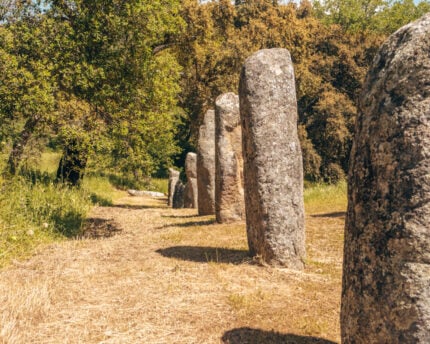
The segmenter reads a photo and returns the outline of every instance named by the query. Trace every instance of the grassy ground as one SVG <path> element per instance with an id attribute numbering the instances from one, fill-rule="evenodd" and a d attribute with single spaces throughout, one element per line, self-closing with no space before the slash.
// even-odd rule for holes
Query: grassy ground
<path id="1" fill-rule="evenodd" d="M 346 207 L 345 184 L 335 187 L 314 186 L 306 191 L 307 266 L 303 272 L 257 265 L 247 256 L 245 225 L 241 223 L 226 225 L 215 224 L 213 216 L 199 217 L 193 209 L 170 209 L 165 206 L 165 200 L 126 197 L 114 200 L 113 205 L 96 207 L 91 212 L 84 228 L 86 234 L 82 240 L 63 241 L 45 248 L 27 262 L 17 262 L 0 272 L 0 342 L 9 343 L 200 343 L 277 343 L 328 344 L 339 341 L 339 315 L 344 212 Z"/>
<path id="2" fill-rule="evenodd" d="M 102 177 L 98 175 L 90 174 L 86 176 L 81 189 L 70 189 L 54 183 L 55 174 L 60 158 L 60 154 L 53 152 L 47 152 L 42 155 L 37 164 L 33 165 L 24 175 L 8 181 L 0 179 L 0 268 L 7 265 L 14 259 L 21 259 L 30 256 L 38 246 L 79 236 L 88 213 L 95 205 L 111 205 L 114 200 L 122 197 L 126 194 L 114 187 L 108 176 Z M 157 181 L 155 187 L 162 185 L 162 181 Z"/>

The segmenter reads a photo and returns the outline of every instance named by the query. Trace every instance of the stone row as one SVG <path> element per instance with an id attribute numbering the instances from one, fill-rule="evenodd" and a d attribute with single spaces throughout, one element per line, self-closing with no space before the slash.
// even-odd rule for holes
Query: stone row
<path id="1" fill-rule="evenodd" d="M 359 103 L 359 110 L 350 161 L 348 180 L 348 206 L 345 230 L 341 313 L 341 329 L 342 343 L 430 343 L 430 13 L 423 18 L 400 29 L 387 40 L 380 49 L 367 76 Z M 207 111 L 200 132 L 196 165 L 198 172 L 188 179 L 196 178 L 198 199 L 191 197 L 200 215 L 216 214 L 217 221 L 223 223 L 245 219 L 250 253 L 269 263 L 303 270 L 306 255 L 305 246 L 302 155 L 297 132 L 297 106 L 293 65 L 288 51 L 284 49 L 259 50 L 245 61 L 240 76 L 239 97 L 231 92 L 216 98 L 215 109 Z"/>

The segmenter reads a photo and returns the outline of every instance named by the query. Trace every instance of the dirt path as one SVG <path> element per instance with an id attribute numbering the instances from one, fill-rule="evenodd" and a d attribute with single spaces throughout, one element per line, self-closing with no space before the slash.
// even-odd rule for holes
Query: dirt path
<path id="1" fill-rule="evenodd" d="M 308 263 L 305 273 L 259 266 L 247 259 L 245 225 L 214 225 L 212 217 L 198 217 L 195 210 L 176 210 L 165 208 L 164 202 L 145 198 L 125 197 L 111 207 L 97 207 L 92 212 L 86 239 L 68 241 L 45 247 L 29 261 L 19 262 L 0 272 L 0 343 L 235 343 L 311 343 L 328 344 L 339 340 L 338 319 L 340 292 L 341 246 L 343 220 L 341 214 L 307 215 L 308 247 Z"/>

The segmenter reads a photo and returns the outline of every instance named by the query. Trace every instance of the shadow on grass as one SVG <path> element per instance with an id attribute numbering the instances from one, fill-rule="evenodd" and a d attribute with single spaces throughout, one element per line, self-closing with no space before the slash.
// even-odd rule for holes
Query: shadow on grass
<path id="1" fill-rule="evenodd" d="M 85 220 L 85 217 L 79 212 L 74 210 L 63 213 L 59 210 L 53 214 L 51 218 L 54 223 L 55 230 L 63 235 L 68 238 L 74 238 L 78 236 L 80 232 L 81 227 Z"/>
<path id="2" fill-rule="evenodd" d="M 82 230 L 79 236 L 79 238 L 95 239 L 108 238 L 113 236 L 117 234 L 123 230 L 117 226 L 117 225 L 114 221 L 100 218 L 88 218 L 85 222 L 83 226 Z"/>
<path id="3" fill-rule="evenodd" d="M 177 219 L 186 218 L 192 218 L 199 217 L 199 215 L 197 214 L 193 215 L 163 215 L 160 217 L 165 218 L 172 218 L 174 219 L 179 218 Z"/>
<path id="4" fill-rule="evenodd" d="M 103 197 L 100 196 L 94 193 L 93 192 L 90 196 L 90 199 L 93 204 L 96 204 L 100 206 L 112 206 L 112 201 Z"/>
<path id="5" fill-rule="evenodd" d="M 258 329 L 254 329 L 246 327 L 231 330 L 226 332 L 221 339 L 224 344 L 297 344 L 336 344 L 335 342 L 312 336 L 303 336 L 291 334 L 284 334 L 273 331 L 265 331 Z"/>
<path id="6" fill-rule="evenodd" d="M 56 182 L 55 174 L 46 172 L 38 171 L 40 170 L 32 169 L 22 168 L 19 174 L 28 181 L 32 183 L 33 185 L 37 183 L 41 184 L 46 186 L 55 182 Z"/>
<path id="7" fill-rule="evenodd" d="M 201 263 L 215 262 L 220 263 L 231 263 L 237 265 L 250 261 L 249 252 L 245 250 L 241 250 L 221 248 L 209 247 L 187 246 L 175 246 L 155 251 L 165 257 L 172 258 Z"/>
<path id="8" fill-rule="evenodd" d="M 311 215 L 312 217 L 321 218 L 335 218 L 344 217 L 346 216 L 346 212 L 333 212 L 331 213 L 317 214 Z"/>
<path id="9" fill-rule="evenodd" d="M 210 219 L 212 220 L 193 221 L 181 223 L 178 223 L 168 224 L 161 227 L 159 228 L 176 227 L 190 227 L 205 226 L 214 224 L 216 222 L 215 219 Z"/>

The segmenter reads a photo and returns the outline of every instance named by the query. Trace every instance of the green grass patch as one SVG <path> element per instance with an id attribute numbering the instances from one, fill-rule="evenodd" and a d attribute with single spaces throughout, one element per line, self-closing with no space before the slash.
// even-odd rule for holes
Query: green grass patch
<path id="1" fill-rule="evenodd" d="M 315 184 L 307 186 L 304 191 L 304 198 L 306 211 L 309 213 L 340 212 L 346 211 L 347 203 L 347 183 L 343 181 L 337 184 L 333 185 L 321 184 Z"/>
<path id="2" fill-rule="evenodd" d="M 109 178 L 101 176 L 93 175 L 89 175 L 84 177 L 82 185 L 82 189 L 88 194 L 93 204 L 97 204 L 103 206 L 107 206 L 112 205 L 114 200 L 119 198 L 124 195 L 121 191 L 117 189 L 110 183 Z"/>
<path id="3" fill-rule="evenodd" d="M 2 190 L 0 197 L 0 266 L 4 266 L 13 258 L 22 258 L 30 255 L 34 248 L 43 243 L 47 243 L 64 238 L 73 237 L 78 234 L 92 204 L 90 194 L 85 189 L 70 189 L 55 184 L 31 183 L 21 177 L 8 181 L 3 181 L 1 186 Z"/>
<path id="4" fill-rule="evenodd" d="M 90 209 L 95 205 L 107 206 L 112 204 L 114 200 L 124 195 L 114 187 L 107 177 L 90 174 L 85 175 L 81 188 L 71 188 L 55 183 L 55 177 L 61 153 L 51 152 L 44 152 L 39 161 L 32 168 L 22 169 L 20 176 L 10 179 L 3 179 L 0 175 L 0 267 L 7 265 L 11 260 L 25 258 L 31 255 L 37 246 L 78 236 Z"/>
<path id="5" fill-rule="evenodd" d="M 71 188 L 54 183 L 51 174 L 39 173 L 29 173 L 24 176 L 17 177 L 12 180 L 0 180 L 0 187 L 2 191 L 0 195 L 0 268 L 6 265 L 13 259 L 19 259 L 29 257 L 37 246 L 78 236 L 90 209 L 95 205 L 107 206 L 112 204 L 114 199 L 124 195 L 112 186 L 107 178 L 103 177 L 91 176 L 86 177 L 81 188 Z"/>
<path id="6" fill-rule="evenodd" d="M 148 177 L 143 180 L 137 180 L 131 176 L 124 176 L 117 173 L 113 173 L 105 174 L 101 173 L 100 175 L 105 176 L 114 187 L 121 190 L 133 189 L 138 190 L 156 191 L 166 194 L 168 193 L 168 179 L 154 178 L 150 178 Z"/>
<path id="7" fill-rule="evenodd" d="M 164 193 L 166 196 L 168 193 L 168 179 L 154 178 L 152 178 L 149 183 L 148 188 L 149 191 L 155 191 Z"/>

